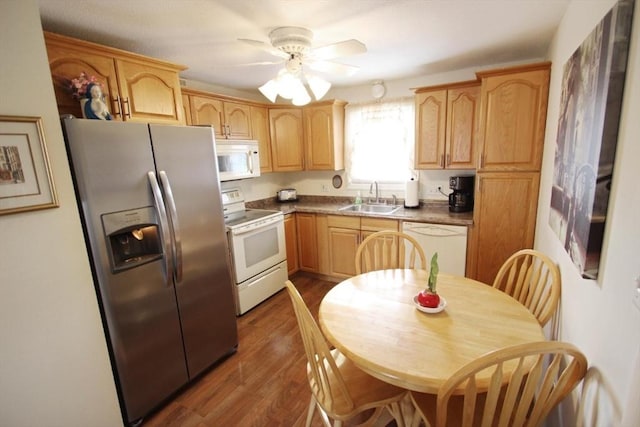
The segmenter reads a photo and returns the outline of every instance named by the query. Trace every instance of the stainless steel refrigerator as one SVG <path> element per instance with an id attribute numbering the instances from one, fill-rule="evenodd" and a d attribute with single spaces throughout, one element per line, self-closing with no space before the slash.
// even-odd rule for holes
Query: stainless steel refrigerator
<path id="1" fill-rule="evenodd" d="M 213 131 L 210 127 L 173 126 L 70 118 L 63 121 L 67 145 L 95 284 L 99 299 L 123 415 L 127 424 L 136 424 L 177 390 L 220 359 L 235 351 L 238 342 L 232 283 L 230 276 Z"/>

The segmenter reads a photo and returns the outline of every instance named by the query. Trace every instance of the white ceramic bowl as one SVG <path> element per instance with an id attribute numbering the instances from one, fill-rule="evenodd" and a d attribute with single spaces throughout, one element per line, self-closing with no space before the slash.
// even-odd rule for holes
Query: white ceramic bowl
<path id="1" fill-rule="evenodd" d="M 443 311 L 447 304 L 446 300 L 441 296 L 440 297 L 440 301 L 438 307 L 434 308 L 425 307 L 419 304 L 418 300 L 418 296 L 416 295 L 413 299 L 414 304 L 419 311 L 432 314 L 437 313 Z"/>

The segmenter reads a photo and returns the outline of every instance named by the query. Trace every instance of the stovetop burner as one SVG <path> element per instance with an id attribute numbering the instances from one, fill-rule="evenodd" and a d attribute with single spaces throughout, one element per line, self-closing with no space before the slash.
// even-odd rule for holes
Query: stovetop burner
<path id="1" fill-rule="evenodd" d="M 238 226 L 245 225 L 251 222 L 255 221 L 280 214 L 281 212 L 277 211 L 258 209 L 246 209 L 243 211 L 236 212 L 225 215 L 225 225 L 229 228 L 233 228 Z"/>
<path id="2" fill-rule="evenodd" d="M 260 209 L 246 209 L 243 196 L 240 189 L 236 189 L 222 190 L 222 195 L 224 214 L 224 218 L 225 224 L 228 229 L 233 229 L 274 216 L 283 215 L 280 211 Z"/>

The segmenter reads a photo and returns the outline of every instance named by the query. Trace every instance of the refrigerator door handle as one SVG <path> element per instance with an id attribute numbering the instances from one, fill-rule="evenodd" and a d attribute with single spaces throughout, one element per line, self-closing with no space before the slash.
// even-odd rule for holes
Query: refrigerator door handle
<path id="1" fill-rule="evenodd" d="M 155 208 L 157 212 L 160 225 L 164 249 L 164 255 L 165 279 L 168 287 L 172 285 L 173 272 L 172 269 L 172 252 L 171 237 L 167 219 L 167 215 L 161 191 L 155 174 L 153 171 L 148 171 L 148 178 L 153 195 Z"/>
<path id="2" fill-rule="evenodd" d="M 159 174 L 160 179 L 166 198 L 165 198 L 168 209 L 168 213 L 169 223 L 173 236 L 174 249 L 175 267 L 174 271 L 176 283 L 181 282 L 182 278 L 183 264 L 182 254 L 181 237 L 177 211 L 169 179 L 165 171 L 160 171 Z"/>

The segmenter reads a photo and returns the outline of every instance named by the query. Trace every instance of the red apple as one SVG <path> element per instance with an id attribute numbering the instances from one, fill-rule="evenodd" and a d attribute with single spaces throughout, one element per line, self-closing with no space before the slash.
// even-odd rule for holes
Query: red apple
<path id="1" fill-rule="evenodd" d="M 422 306 L 430 308 L 437 308 L 440 302 L 440 298 L 438 294 L 426 290 L 418 293 L 418 303 Z"/>

